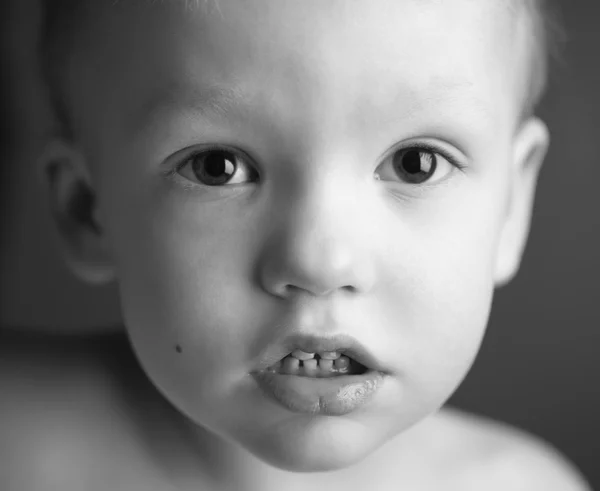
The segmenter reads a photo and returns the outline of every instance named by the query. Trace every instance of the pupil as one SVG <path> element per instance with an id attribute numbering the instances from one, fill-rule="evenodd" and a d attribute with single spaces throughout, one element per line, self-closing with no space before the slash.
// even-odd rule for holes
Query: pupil
<path id="1" fill-rule="evenodd" d="M 197 178 L 205 184 L 213 186 L 225 184 L 230 180 L 235 173 L 236 169 L 236 160 L 234 155 L 228 152 L 220 151 L 212 151 L 207 153 L 197 155 L 193 160 L 192 168 Z"/>
<path id="2" fill-rule="evenodd" d="M 402 161 L 403 166 L 406 171 L 411 174 L 415 174 L 421 172 L 421 152 L 412 150 L 406 153 Z"/>
<path id="3" fill-rule="evenodd" d="M 213 152 L 206 157 L 205 162 L 205 170 L 208 175 L 212 177 L 222 177 L 222 174 L 227 174 L 227 177 L 232 176 L 234 169 L 234 165 L 231 158 L 226 154 L 222 152 Z"/>
<path id="4" fill-rule="evenodd" d="M 401 178 L 411 183 L 420 183 L 425 181 L 430 178 L 435 171 L 436 167 L 436 161 L 435 156 L 432 152 L 418 149 L 398 152 L 393 159 L 394 167 Z"/>

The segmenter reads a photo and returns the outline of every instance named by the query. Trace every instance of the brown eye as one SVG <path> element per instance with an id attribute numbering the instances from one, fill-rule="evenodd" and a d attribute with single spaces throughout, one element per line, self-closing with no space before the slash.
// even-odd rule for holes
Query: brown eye
<path id="1" fill-rule="evenodd" d="M 221 186 L 231 184 L 236 184 L 248 182 L 256 180 L 256 171 L 240 157 L 232 152 L 225 150 L 207 150 L 209 151 L 199 152 L 188 158 L 178 171 L 178 173 L 190 180 L 199 182 L 208 186 Z"/>
<path id="2" fill-rule="evenodd" d="M 228 182 L 235 173 L 237 166 L 235 156 L 228 152 L 222 151 L 212 151 L 202 154 L 197 154 L 191 160 L 191 166 L 194 173 L 198 180 L 207 185 L 213 186 L 222 185 Z"/>
<path id="3" fill-rule="evenodd" d="M 406 182 L 418 184 L 427 181 L 435 173 L 437 166 L 437 158 L 435 154 L 429 150 L 419 149 L 407 149 L 396 152 L 392 157 L 394 170 L 399 177 Z"/>
<path id="4" fill-rule="evenodd" d="M 395 152 L 386 158 L 375 172 L 375 178 L 379 180 L 390 181 L 400 181 L 409 184 L 413 184 L 417 185 L 430 180 L 435 175 L 434 182 L 441 180 L 452 172 L 456 168 L 460 169 L 462 166 L 449 157 L 445 157 L 439 152 L 423 147 L 412 147 L 402 149 Z"/>

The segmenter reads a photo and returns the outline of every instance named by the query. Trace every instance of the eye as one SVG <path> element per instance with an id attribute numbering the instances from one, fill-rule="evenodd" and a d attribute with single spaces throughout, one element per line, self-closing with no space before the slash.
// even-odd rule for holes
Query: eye
<path id="1" fill-rule="evenodd" d="M 258 179 L 258 174 L 256 170 L 241 157 L 231 151 L 220 149 L 212 149 L 198 152 L 197 152 L 180 164 L 176 172 L 191 181 L 200 183 L 207 186 L 220 186 L 252 182 Z"/>
<path id="2" fill-rule="evenodd" d="M 453 161 L 450 163 L 451 158 L 442 156 L 438 151 L 425 147 L 412 147 L 402 149 L 395 152 L 386 158 L 376 171 L 375 175 L 377 179 L 387 181 L 401 180 L 410 184 L 420 184 L 431 180 L 435 174 L 437 182 L 452 172 L 453 167 L 461 167 Z"/>

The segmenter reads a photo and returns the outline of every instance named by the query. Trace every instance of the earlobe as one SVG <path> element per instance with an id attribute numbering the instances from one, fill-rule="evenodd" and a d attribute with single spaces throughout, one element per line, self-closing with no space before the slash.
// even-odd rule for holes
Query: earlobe
<path id="1" fill-rule="evenodd" d="M 114 267 L 109 255 L 102 226 L 98 219 L 97 201 L 91 178 L 83 156 L 74 146 L 62 139 L 54 139 L 47 144 L 39 160 L 38 166 L 42 179 L 48 192 L 49 207 L 59 238 L 65 261 L 72 272 L 83 281 L 93 284 L 104 284 L 110 282 L 115 276 Z"/>
<path id="2" fill-rule="evenodd" d="M 538 176 L 547 152 L 550 140 L 548 128 L 545 123 L 536 117 L 532 117 L 524 123 L 515 138 L 512 163 L 510 173 L 510 185 L 506 216 L 500 238 L 496 257 L 495 280 L 496 287 L 500 287 L 510 282 L 518 271 L 529 233 Z"/>

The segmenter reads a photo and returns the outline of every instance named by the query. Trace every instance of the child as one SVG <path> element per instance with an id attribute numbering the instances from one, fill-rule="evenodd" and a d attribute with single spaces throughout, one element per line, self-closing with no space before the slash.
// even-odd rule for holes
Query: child
<path id="1" fill-rule="evenodd" d="M 0 470 L 11 490 L 235 490 L 254 491 L 322 489 L 431 490 L 587 490 L 577 472 L 547 445 L 504 425 L 441 407 L 464 378 L 478 351 L 488 318 L 494 288 L 508 282 L 516 273 L 527 236 L 537 176 L 548 146 L 548 129 L 532 112 L 543 88 L 543 6 L 536 1 L 303 0 L 138 1 L 81 0 L 49 3 L 46 44 L 48 83 L 61 124 L 41 158 L 52 210 L 68 263 L 75 274 L 90 283 L 118 282 L 127 338 L 91 339 L 86 346 L 44 347 L 45 356 L 22 358 L 15 346 L 4 355 L 3 394 L 9 394 L 1 416 L 7 451 Z"/>

